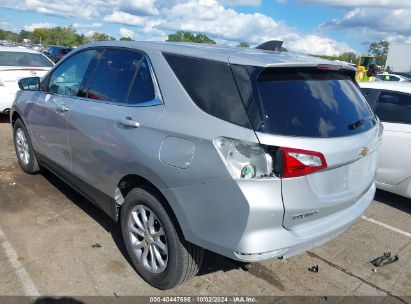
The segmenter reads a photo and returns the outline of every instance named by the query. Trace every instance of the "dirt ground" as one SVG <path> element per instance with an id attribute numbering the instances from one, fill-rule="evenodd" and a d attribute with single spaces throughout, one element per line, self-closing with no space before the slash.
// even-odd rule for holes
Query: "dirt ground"
<path id="1" fill-rule="evenodd" d="M 138 276 L 129 263 L 117 225 L 101 211 L 49 172 L 33 176 L 23 173 L 18 166 L 12 142 L 11 130 L 7 117 L 0 117 L 0 296 L 50 296 L 54 297 L 109 296 L 224 296 L 242 295 L 247 296 L 390 296 L 375 298 L 382 303 L 388 299 L 393 303 L 411 303 L 411 201 L 379 190 L 375 199 L 363 218 L 337 238 L 318 248 L 284 261 L 272 261 L 245 265 L 208 252 L 205 263 L 199 274 L 189 282 L 173 290 L 163 291 L 152 288 Z M 375 270 L 370 261 L 388 251 L 399 255 L 399 261 Z M 309 272 L 307 268 L 318 264 L 319 273 Z"/>

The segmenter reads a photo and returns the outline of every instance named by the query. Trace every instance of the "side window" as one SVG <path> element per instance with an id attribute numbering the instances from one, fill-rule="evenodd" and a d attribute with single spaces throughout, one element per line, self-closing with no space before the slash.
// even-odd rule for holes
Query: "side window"
<path id="1" fill-rule="evenodd" d="M 236 84 L 229 64 L 220 62 L 164 53 L 163 55 L 185 90 L 197 106 L 207 113 L 221 119 L 247 128 L 251 128 L 251 126 L 243 103 Z"/>
<path id="2" fill-rule="evenodd" d="M 392 92 L 382 92 L 380 95 L 377 106 L 375 110 L 376 115 L 383 121 L 388 122 L 394 122 L 411 124 L 411 95 L 402 93 Z"/>
<path id="3" fill-rule="evenodd" d="M 155 99 L 155 91 L 153 82 L 150 70 L 149 65 L 145 57 L 139 68 L 129 95 L 127 103 L 131 104 L 135 104 L 142 103 Z"/>
<path id="4" fill-rule="evenodd" d="M 95 71 L 93 79 L 89 88 L 87 96 L 92 99 L 100 100 L 119 103 L 126 103 L 132 81 L 138 68 L 140 65 L 142 59 L 142 55 L 136 52 L 113 49 L 106 49 L 104 52 Z"/>
<path id="5" fill-rule="evenodd" d="M 93 50 L 87 50 L 76 54 L 64 62 L 52 72 L 48 86 L 48 92 L 56 94 L 70 96 L 77 96 L 79 92 L 83 78 L 86 73 L 87 69 L 95 55 L 97 51 Z"/>

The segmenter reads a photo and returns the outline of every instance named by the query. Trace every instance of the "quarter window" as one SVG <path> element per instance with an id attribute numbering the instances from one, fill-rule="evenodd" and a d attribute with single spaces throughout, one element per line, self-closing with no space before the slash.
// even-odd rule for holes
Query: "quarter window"
<path id="1" fill-rule="evenodd" d="M 390 92 L 381 92 L 377 106 L 375 110 L 376 115 L 379 116 L 382 121 L 389 122 L 394 122 L 411 124 L 411 95 L 402 93 Z"/>
<path id="2" fill-rule="evenodd" d="M 244 127 L 251 128 L 250 123 L 230 67 L 228 63 L 219 62 L 164 53 L 164 56 L 176 76 L 194 103 L 201 109 L 209 114 L 221 119 Z"/>
<path id="3" fill-rule="evenodd" d="M 50 78 L 48 89 L 49 92 L 61 95 L 72 96 L 77 96 L 79 92 L 84 76 L 86 73 L 87 69 L 95 55 L 97 51 L 93 50 L 87 50 L 74 55 L 65 61 L 59 66 L 53 72 Z"/>
<path id="4" fill-rule="evenodd" d="M 136 75 L 137 70 L 142 62 L 143 55 L 139 53 L 130 51 L 111 49 L 109 49 L 104 51 L 96 69 L 93 79 L 88 91 L 88 98 L 118 103 L 126 103 L 132 83 Z"/>

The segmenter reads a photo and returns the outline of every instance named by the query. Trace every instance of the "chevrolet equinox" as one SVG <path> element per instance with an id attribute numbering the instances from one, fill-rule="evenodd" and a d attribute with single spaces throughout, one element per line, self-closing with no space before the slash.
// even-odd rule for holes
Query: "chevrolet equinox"
<path id="1" fill-rule="evenodd" d="M 324 243 L 339 234 L 357 219 L 369 205 L 375 193 L 374 178 L 382 127 L 365 100 L 355 82 L 355 70 L 350 66 L 302 55 L 261 50 L 177 43 L 129 42 L 101 42 L 86 45 L 71 52 L 43 78 L 33 77 L 20 80 L 20 88 L 10 114 L 13 128 L 15 149 L 21 169 L 33 175 L 43 167 L 51 171 L 99 207 L 115 221 L 119 221 L 127 250 L 133 265 L 142 278 L 156 288 L 169 289 L 194 276 L 202 264 L 204 249 L 244 262 L 254 262 L 276 258 L 286 258 Z"/>

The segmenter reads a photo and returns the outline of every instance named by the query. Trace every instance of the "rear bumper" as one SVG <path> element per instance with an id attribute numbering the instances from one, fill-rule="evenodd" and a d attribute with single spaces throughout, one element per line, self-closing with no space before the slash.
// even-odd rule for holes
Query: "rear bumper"
<path id="1" fill-rule="evenodd" d="M 325 243 L 339 235 L 357 221 L 372 201 L 375 194 L 376 188 L 373 183 L 366 193 L 360 198 L 356 204 L 338 213 L 323 219 L 318 224 L 301 229 L 295 230 L 289 230 L 284 228 L 279 231 L 274 231 L 266 238 L 271 238 L 271 243 L 273 247 L 272 254 L 268 252 L 247 255 L 235 253 L 235 259 L 248 262 L 255 262 L 273 258 L 287 258 L 319 246 Z M 279 238 L 282 241 L 278 242 Z"/>
<path id="2" fill-rule="evenodd" d="M 187 240 L 204 248 L 236 260 L 247 262 L 253 262 L 282 257 L 286 258 L 320 245 L 335 237 L 346 229 L 359 218 L 373 200 L 375 193 L 375 188 L 374 184 L 350 207 L 323 218 L 317 222 L 299 229 L 291 230 L 283 228 L 283 218 L 284 210 L 281 195 L 281 180 L 236 181 L 230 180 L 193 186 L 170 189 L 164 189 L 163 193 L 172 206 Z"/>

